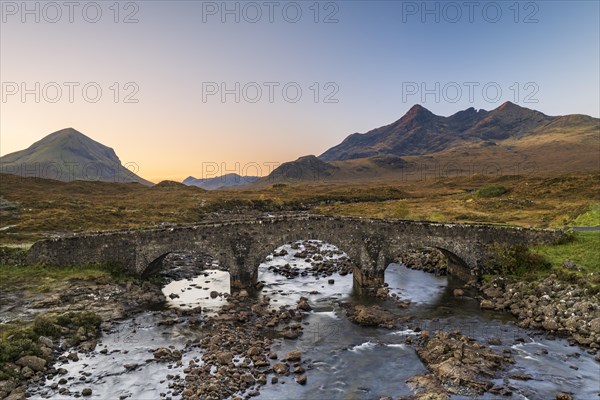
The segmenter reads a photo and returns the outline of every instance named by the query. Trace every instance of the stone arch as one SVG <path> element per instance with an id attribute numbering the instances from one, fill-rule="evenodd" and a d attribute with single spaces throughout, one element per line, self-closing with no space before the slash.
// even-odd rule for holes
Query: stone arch
<path id="1" fill-rule="evenodd" d="M 441 247 L 433 247 L 438 250 L 445 256 L 448 262 L 448 274 L 459 278 L 463 280 L 468 281 L 472 277 L 471 270 L 466 262 L 459 256 L 451 251 Z"/>
<path id="2" fill-rule="evenodd" d="M 142 271 L 140 275 L 141 279 L 146 279 L 150 276 L 156 273 L 162 268 L 164 259 L 170 254 L 174 251 L 169 251 L 159 256 L 148 264 L 144 270 Z"/>
<path id="3" fill-rule="evenodd" d="M 224 257 L 220 254 L 216 248 L 207 243 L 200 243 L 191 241 L 188 243 L 172 243 L 160 244 L 154 243 L 147 245 L 139 245 L 136 249 L 136 274 L 142 278 L 145 278 L 159 271 L 163 264 L 164 259 L 169 255 L 173 253 L 181 253 L 204 254 L 218 261 L 221 269 L 225 268 Z"/>
<path id="4" fill-rule="evenodd" d="M 411 251 L 416 251 L 424 249 L 434 249 L 440 252 L 446 259 L 448 263 L 448 274 L 458 277 L 464 280 L 468 280 L 472 277 L 470 265 L 477 265 L 475 256 L 477 243 L 473 244 L 470 252 L 463 244 L 446 238 L 436 237 L 430 237 L 428 238 L 418 238 L 415 240 L 393 241 L 392 262 L 397 262 L 401 261 L 401 255 Z"/>

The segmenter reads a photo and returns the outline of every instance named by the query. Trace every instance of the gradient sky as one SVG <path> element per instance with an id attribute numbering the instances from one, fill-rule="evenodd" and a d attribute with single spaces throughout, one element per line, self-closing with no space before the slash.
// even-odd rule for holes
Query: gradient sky
<path id="1" fill-rule="evenodd" d="M 62 16 L 44 2 L 27 2 L 28 9 L 39 9 L 39 23 L 35 14 L 23 14 L 22 2 L 3 1 L 0 34 L 0 79 L 3 88 L 0 115 L 0 155 L 20 150 L 56 130 L 71 126 L 115 150 L 123 162 L 136 162 L 141 176 L 153 181 L 206 175 L 209 163 L 226 164 L 219 172 L 269 173 L 269 166 L 309 154 L 319 154 L 354 132 L 363 132 L 396 121 L 416 102 L 442 116 L 470 107 L 494 109 L 507 100 L 552 115 L 576 113 L 600 116 L 600 2 L 588 1 L 478 2 L 471 17 L 465 2 L 427 2 L 426 7 L 434 13 L 423 15 L 422 2 L 389 1 L 297 2 L 273 2 L 273 21 L 264 2 L 227 2 L 229 9 L 238 7 L 239 23 L 235 14 L 223 14 L 223 2 L 179 1 L 120 2 L 116 24 L 114 2 L 77 2 L 71 23 L 68 8 L 59 0 Z M 256 89 L 249 84 L 245 97 L 241 89 L 239 104 L 230 93 L 223 103 L 219 94 L 202 98 L 209 82 L 224 83 L 229 88 L 255 81 L 262 89 L 262 99 L 252 104 Z M 301 99 L 294 103 L 285 100 L 281 87 L 292 81 L 303 90 Z M 95 104 L 83 97 L 82 86 L 92 82 L 102 88 L 102 97 Z M 21 98 L 22 83 L 35 92 L 35 82 L 40 82 L 39 104 L 32 93 Z M 434 90 L 439 82 L 438 101 L 433 92 L 421 99 L 421 83 Z M 125 103 L 123 97 L 137 86 L 136 103 Z M 71 104 L 66 82 L 77 82 Z M 276 82 L 272 104 L 265 82 Z M 118 103 L 113 99 L 115 81 L 121 89 Z M 62 97 L 53 104 L 56 86 L 61 87 Z M 333 103 L 325 102 L 326 95 L 337 89 Z M 95 4 L 99 4 L 103 14 L 97 19 Z M 123 23 L 129 14 L 139 22 Z M 288 97 L 295 97 L 294 86 L 288 87 Z M 316 103 L 314 82 L 321 88 Z M 475 83 L 472 100 L 467 88 Z M 261 171 L 243 165 L 262 165 Z M 298 6 L 303 14 L 294 22 Z M 263 14 L 257 19 L 255 4 Z M 417 85 L 419 93 L 407 93 Z M 498 86 L 503 94 L 495 99 Z M 460 97 L 454 87 L 463 88 Z"/>

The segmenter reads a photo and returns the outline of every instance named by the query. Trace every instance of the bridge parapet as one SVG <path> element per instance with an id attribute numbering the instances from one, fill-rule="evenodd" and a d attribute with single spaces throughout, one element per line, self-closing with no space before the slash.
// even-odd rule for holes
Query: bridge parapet
<path id="1" fill-rule="evenodd" d="M 28 253 L 27 262 L 63 266 L 72 266 L 102 263 L 118 264 L 129 273 L 142 276 L 149 267 L 154 268 L 159 260 L 170 252 L 183 251 L 200 251 L 212 255 L 231 274 L 232 288 L 252 287 L 257 277 L 258 266 L 270 252 L 281 245 L 292 241 L 310 239 L 322 240 L 335 245 L 347 254 L 357 266 L 354 276 L 356 284 L 363 287 L 376 287 L 383 283 L 384 272 L 388 264 L 398 260 L 399 255 L 408 250 L 429 247 L 440 249 L 457 267 L 452 271 L 463 278 L 479 273 L 483 261 L 489 256 L 490 244 L 499 243 L 509 245 L 529 245 L 555 242 L 565 236 L 562 231 L 528 229 L 513 227 L 419 221 L 393 220 L 302 214 L 201 223 L 192 225 L 94 233 L 40 241 L 34 244 Z"/>

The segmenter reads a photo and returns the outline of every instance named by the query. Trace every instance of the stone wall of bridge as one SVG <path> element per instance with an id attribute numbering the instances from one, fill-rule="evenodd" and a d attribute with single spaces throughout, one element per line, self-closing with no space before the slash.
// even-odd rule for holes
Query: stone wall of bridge
<path id="1" fill-rule="evenodd" d="M 451 266 L 450 272 L 464 278 L 479 274 L 481 267 L 489 253 L 489 246 L 494 243 L 510 245 L 551 243 L 560 239 L 564 233 L 557 231 L 467 224 L 435 223 L 429 222 L 307 215 L 296 215 L 164 228 L 109 232 L 40 241 L 34 244 L 28 253 L 27 262 L 65 266 L 107 263 L 119 265 L 128 272 L 140 276 L 157 267 L 164 256 L 171 252 L 200 251 L 216 258 L 222 267 L 230 272 L 233 288 L 250 287 L 255 283 L 259 265 L 269 253 L 281 245 L 298 240 L 313 239 L 320 240 L 333 244 L 346 253 L 357 266 L 354 276 L 357 284 L 364 287 L 375 287 L 383 283 L 384 270 L 389 263 L 397 261 L 400 254 L 410 249 L 429 247 L 437 248 L 449 258 Z"/>

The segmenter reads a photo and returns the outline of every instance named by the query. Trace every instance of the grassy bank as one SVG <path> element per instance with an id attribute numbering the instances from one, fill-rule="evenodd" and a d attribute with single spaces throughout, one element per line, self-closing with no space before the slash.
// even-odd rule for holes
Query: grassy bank
<path id="1" fill-rule="evenodd" d="M 254 215 L 263 212 L 298 211 L 338 215 L 504 224 L 541 227 L 557 227 L 571 224 L 586 225 L 598 220 L 599 211 L 597 194 L 600 190 L 600 175 L 579 173 L 554 177 L 526 176 L 487 177 L 478 175 L 424 180 L 348 182 L 324 182 L 278 183 L 267 187 L 209 191 L 177 184 L 148 187 L 137 184 L 122 184 L 78 181 L 70 183 L 2 175 L 3 184 L 0 190 L 0 215 L 1 219 L 0 244 L 28 243 L 62 232 L 152 227 L 164 223 L 177 224 L 198 222 L 210 217 L 222 218 L 230 214 Z"/>
<path id="2" fill-rule="evenodd" d="M 600 251 L 600 231 L 593 231 L 589 232 L 572 232 L 568 240 L 561 244 L 536 246 L 529 248 L 524 247 L 498 248 L 494 249 L 495 257 L 491 260 L 489 274 L 483 277 L 487 280 L 500 276 L 507 277 L 519 280 L 537 280 L 542 279 L 552 274 L 556 275 L 558 279 L 570 283 L 575 283 L 584 288 L 588 288 L 593 293 L 600 293 Z"/>
<path id="3" fill-rule="evenodd" d="M 59 314 L 52 314 L 38 315 L 33 322 L 24 323 L 0 324 L 0 380 L 15 378 L 16 379 L 24 378 L 9 365 L 22 357 L 30 355 L 39 357 L 49 360 L 53 355 L 40 339 L 41 336 L 54 340 L 59 338 L 65 341 L 68 346 L 72 346 L 97 335 L 101 322 L 101 318 L 93 312 L 70 312 Z"/>

